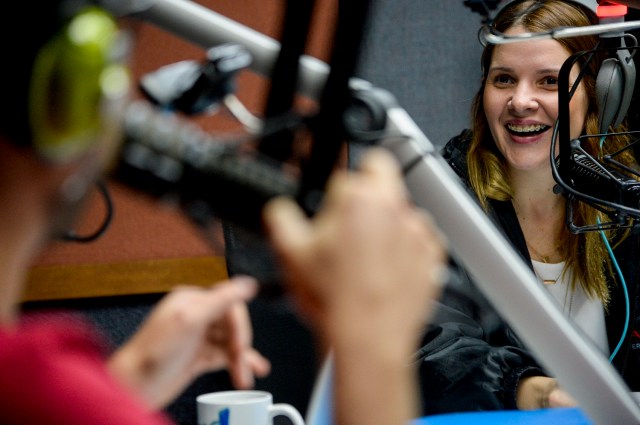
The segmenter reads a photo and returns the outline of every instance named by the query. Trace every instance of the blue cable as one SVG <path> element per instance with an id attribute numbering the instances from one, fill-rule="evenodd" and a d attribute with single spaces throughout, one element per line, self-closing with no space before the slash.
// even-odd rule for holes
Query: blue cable
<path id="1" fill-rule="evenodd" d="M 620 269 L 617 261 L 609 243 L 605 235 L 604 231 L 599 230 L 600 235 L 609 253 L 609 255 L 612 261 L 624 290 L 625 300 L 626 316 L 624 329 L 619 341 L 616 347 L 612 353 L 609 358 L 609 362 L 612 362 L 619 350 L 626 336 L 628 329 L 630 318 L 630 305 L 628 291 L 625 279 Z M 599 225 L 600 223 L 599 217 L 597 221 Z"/>

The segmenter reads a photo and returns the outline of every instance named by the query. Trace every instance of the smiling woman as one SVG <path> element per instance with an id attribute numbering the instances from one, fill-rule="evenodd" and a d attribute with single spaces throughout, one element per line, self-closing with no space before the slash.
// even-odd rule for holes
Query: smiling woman
<path id="1" fill-rule="evenodd" d="M 551 171 L 550 150 L 554 125 L 558 116 L 559 72 L 564 63 L 572 54 L 595 49 L 600 38 L 595 35 L 554 40 L 544 39 L 485 46 L 482 57 L 483 78 L 473 103 L 471 128 L 452 139 L 444 149 L 444 156 L 473 192 L 487 213 L 506 234 L 513 246 L 534 271 L 534 264 L 553 269 L 553 274 L 539 279 L 556 282 L 544 287 L 558 294 L 559 307 L 610 359 L 632 390 L 640 390 L 640 377 L 631 371 L 640 366 L 640 357 L 631 348 L 631 340 L 625 329 L 635 320 L 627 317 L 626 299 L 636 293 L 640 277 L 635 265 L 640 239 L 624 230 L 573 234 L 567 228 L 566 198 L 554 192 L 555 181 Z M 563 391 L 480 294 L 469 278 L 460 287 L 450 288 L 445 292 L 440 310 L 425 336 L 423 349 L 419 352 L 424 395 L 423 403 L 426 413 L 471 410 L 530 409 L 573 405 L 573 399 Z M 583 2 L 570 0 L 516 0 L 509 3 L 495 16 L 491 31 L 511 36 L 529 32 L 543 32 L 562 27 L 579 27 L 599 23 L 595 12 Z M 603 57 L 596 53 L 588 64 L 581 62 L 570 73 L 571 84 L 583 73 L 570 104 L 571 138 L 586 134 L 597 134 L 599 129 L 596 81 Z M 616 151 L 628 141 L 622 136 L 615 136 L 600 145 L 595 139 L 584 148 L 595 156 Z M 572 214 L 573 222 L 594 224 L 605 218 L 600 211 L 580 203 Z M 637 166 L 636 160 L 630 153 L 621 160 L 629 166 Z M 617 258 L 625 259 L 618 271 Z M 631 282 L 628 294 L 624 282 Z M 576 306 L 577 299 L 586 301 Z"/>
<path id="2" fill-rule="evenodd" d="M 552 128 L 558 115 L 558 77 L 561 66 L 571 53 L 555 40 L 543 40 L 533 42 L 515 43 L 496 46 L 486 80 L 483 101 L 487 122 L 499 152 L 507 159 L 507 170 L 514 183 L 519 180 L 519 171 L 527 172 L 535 170 L 543 171 L 539 179 L 534 180 L 536 185 L 542 184 L 546 187 L 553 184 L 549 166 L 549 147 L 551 142 Z M 572 138 L 578 137 L 584 124 L 588 103 L 585 86 L 580 84 L 573 97 L 571 115 Z M 505 32 L 510 35 L 521 34 L 528 31 L 523 27 L 517 26 Z M 570 76 L 574 82 L 577 77 L 579 70 L 575 66 Z M 523 176 L 522 181 L 524 185 L 534 183 L 533 179 Z M 523 188 L 519 193 L 528 192 L 527 188 Z"/>

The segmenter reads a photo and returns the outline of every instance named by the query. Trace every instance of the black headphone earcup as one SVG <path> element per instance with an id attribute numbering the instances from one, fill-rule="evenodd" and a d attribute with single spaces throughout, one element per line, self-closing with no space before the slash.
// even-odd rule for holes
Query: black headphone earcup
<path id="1" fill-rule="evenodd" d="M 616 58 L 611 57 L 604 60 L 598 73 L 596 81 L 596 98 L 599 114 L 599 132 L 603 134 L 608 132 L 610 127 L 618 127 L 626 116 L 633 96 L 636 76 L 635 66 L 631 56 L 626 49 L 618 50 Z"/>
<path id="2" fill-rule="evenodd" d="M 596 83 L 596 95 L 599 117 L 599 131 L 601 134 L 606 133 L 611 125 L 615 122 L 621 111 L 621 103 L 624 91 L 624 78 L 618 59 L 614 58 L 607 58 L 602 64 L 597 76 Z"/>

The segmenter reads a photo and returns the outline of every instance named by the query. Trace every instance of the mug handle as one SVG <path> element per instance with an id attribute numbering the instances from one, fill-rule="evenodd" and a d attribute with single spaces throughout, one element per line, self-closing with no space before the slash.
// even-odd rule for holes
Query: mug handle
<path id="1" fill-rule="evenodd" d="M 305 425 L 302 415 L 292 406 L 288 404 L 284 403 L 277 403 L 269 406 L 269 414 L 270 424 L 273 424 L 273 417 L 282 415 L 288 417 L 291 421 L 293 425 Z"/>

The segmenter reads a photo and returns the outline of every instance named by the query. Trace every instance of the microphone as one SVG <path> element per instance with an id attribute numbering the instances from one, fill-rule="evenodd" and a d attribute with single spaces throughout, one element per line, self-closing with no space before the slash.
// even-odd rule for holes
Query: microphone
<path id="1" fill-rule="evenodd" d="M 281 297 L 285 292 L 276 257 L 263 234 L 261 213 L 265 204 L 276 196 L 296 197 L 300 190 L 299 177 L 284 165 L 257 151 L 248 151 L 243 144 L 234 143 L 215 137 L 181 116 L 161 110 L 143 99 L 128 105 L 124 123 L 125 138 L 112 174 L 115 178 L 128 186 L 158 199 L 178 206 L 208 237 L 213 218 L 222 220 L 226 251 L 233 251 L 233 255 L 225 255 L 228 269 L 235 273 L 253 275 L 260 283 L 260 297 L 268 299 Z M 300 123 L 300 119 L 280 120 L 277 125 L 289 128 Z"/>
<path id="2" fill-rule="evenodd" d="M 160 199 L 179 205 L 196 224 L 206 226 L 214 216 L 231 222 L 257 234 L 262 234 L 261 216 L 262 208 L 269 199 L 280 195 L 293 197 L 297 194 L 299 185 L 293 172 L 288 172 L 283 165 L 257 153 L 240 152 L 236 145 L 217 139 L 194 124 L 176 115 L 158 110 L 145 101 L 135 101 L 128 106 L 124 124 L 125 137 L 118 162 L 114 168 L 114 177 L 127 185 Z"/>
<path id="3" fill-rule="evenodd" d="M 585 202 L 592 204 L 594 203 L 609 206 L 607 203 L 621 205 L 637 211 L 636 216 L 640 217 L 640 182 L 626 174 L 611 167 L 606 167 L 588 155 L 578 151 L 580 141 L 571 141 L 572 153 L 568 167 L 568 182 L 573 191 L 582 194 L 581 199 Z M 603 161 L 612 163 L 611 156 L 606 156 Z"/>
<path id="4" fill-rule="evenodd" d="M 550 148 L 550 157 L 553 176 L 557 184 L 553 192 L 563 194 L 568 198 L 567 226 L 574 233 L 625 228 L 637 228 L 640 217 L 640 198 L 638 184 L 639 172 L 617 160 L 620 155 L 632 148 L 636 143 L 631 141 L 624 147 L 609 155 L 599 154 L 595 157 L 582 148 L 581 140 L 588 138 L 598 138 L 601 146 L 606 143 L 609 136 L 630 135 L 637 132 L 624 131 L 610 132 L 622 124 L 632 99 L 635 83 L 635 67 L 629 50 L 635 51 L 637 44 L 634 37 L 624 33 L 622 26 L 627 7 L 616 5 L 599 5 L 597 13 L 600 19 L 599 30 L 590 34 L 600 34 L 601 42 L 592 50 L 575 53 L 564 62 L 559 74 L 558 119 Z M 571 138 L 569 105 L 573 92 L 569 84 L 570 71 L 578 61 L 586 57 L 587 64 L 594 53 L 606 55 L 596 77 L 596 103 L 599 115 L 598 134 L 584 135 L 576 139 Z M 609 222 L 602 222 L 575 225 L 573 211 L 577 201 L 583 202 L 609 216 Z M 582 68 L 573 84 L 578 85 L 586 68 Z M 625 44 L 626 36 L 635 41 L 628 50 Z M 560 140 L 559 158 L 554 157 L 558 140 Z M 603 27 L 610 30 L 602 32 Z"/>

